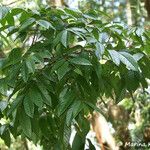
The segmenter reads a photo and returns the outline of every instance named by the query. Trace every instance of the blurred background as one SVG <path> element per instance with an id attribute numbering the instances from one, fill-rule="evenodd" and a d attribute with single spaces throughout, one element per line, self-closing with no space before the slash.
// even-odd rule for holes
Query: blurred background
<path id="1" fill-rule="evenodd" d="M 0 0 L 0 6 L 15 7 L 28 8 L 33 10 L 34 11 L 41 7 L 50 7 L 48 6 L 57 7 L 68 7 L 74 9 L 78 9 L 85 12 L 92 10 L 97 10 L 103 13 L 108 17 L 104 18 L 105 21 L 113 22 L 117 22 L 129 25 L 135 27 L 139 27 L 144 30 L 149 30 L 150 28 L 150 0 Z M 120 131 L 123 134 L 122 138 L 126 138 L 128 137 L 128 133 L 129 131 L 133 140 L 133 141 L 137 141 L 137 136 L 139 141 L 144 141 L 142 140 L 149 141 L 150 139 L 150 105 L 150 101 L 149 90 L 143 92 L 140 88 L 135 94 L 134 97 L 136 99 L 136 103 L 133 104 L 130 100 L 129 102 L 128 99 L 125 99 L 119 104 L 122 105 L 128 110 L 133 112 L 131 116 L 130 115 L 130 120 L 128 119 L 129 122 L 128 127 L 129 130 L 124 130 L 123 125 L 119 126 L 118 129 L 118 135 Z M 35 147 L 34 145 L 28 141 L 22 141 L 21 138 L 16 139 L 18 140 L 13 140 L 13 143 L 9 149 L 10 150 L 28 150 L 28 148 L 31 150 L 39 150 L 41 149 L 40 145 Z M 0 150 L 8 150 L 8 148 L 7 148 L 2 140 L 0 140 Z M 7 41 L 6 40 L 5 49 L 6 50 L 11 45 L 7 45 Z M 0 55 L 3 55 L 1 51 L 1 45 L 2 47 L 1 40 L 0 41 Z M 5 34 L 4 35 L 0 35 L 0 39 L 4 38 Z M 14 44 L 13 42 L 11 43 L 11 38 L 9 42 L 9 43 Z M 1 17 L 1 12 L 0 10 L 0 19 Z"/>

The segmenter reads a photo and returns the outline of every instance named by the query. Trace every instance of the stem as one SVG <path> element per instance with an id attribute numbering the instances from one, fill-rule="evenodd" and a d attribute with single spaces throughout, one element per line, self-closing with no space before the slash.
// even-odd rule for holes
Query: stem
<path id="1" fill-rule="evenodd" d="M 25 150 L 29 150 L 28 144 L 26 139 L 24 139 L 24 144 Z"/>
<path id="2" fill-rule="evenodd" d="M 131 97 L 133 102 L 135 103 L 135 100 L 133 96 L 132 92 L 130 92 Z"/>

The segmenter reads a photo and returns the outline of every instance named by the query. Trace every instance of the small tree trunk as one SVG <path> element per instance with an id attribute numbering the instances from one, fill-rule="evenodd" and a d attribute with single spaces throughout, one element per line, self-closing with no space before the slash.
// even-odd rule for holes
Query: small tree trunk
<path id="1" fill-rule="evenodd" d="M 132 21 L 132 16 L 131 5 L 129 0 L 127 0 L 126 6 L 126 10 L 127 20 L 127 24 L 130 26 L 132 26 L 133 22 Z"/>
<path id="2" fill-rule="evenodd" d="M 92 129 L 95 133 L 96 135 L 97 141 L 100 145 L 101 150 L 105 150 L 105 144 L 103 143 L 106 143 L 111 150 L 117 150 L 119 149 L 117 145 L 116 144 L 115 140 L 111 133 L 109 129 L 109 126 L 107 121 L 103 115 L 97 112 L 92 112 L 94 113 L 90 116 L 92 117 L 89 117 L 89 120 L 91 124 Z"/>
<path id="3" fill-rule="evenodd" d="M 149 20 L 150 18 L 150 0 L 145 0 L 145 7 L 147 11 L 148 17 Z"/>

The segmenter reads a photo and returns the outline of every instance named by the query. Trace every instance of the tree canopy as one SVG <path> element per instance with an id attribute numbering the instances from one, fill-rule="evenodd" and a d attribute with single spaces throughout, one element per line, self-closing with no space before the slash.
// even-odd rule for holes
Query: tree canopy
<path id="1" fill-rule="evenodd" d="M 20 135 L 36 143 L 40 143 L 46 149 L 71 149 L 75 150 L 84 148 L 86 134 L 89 132 L 89 124 L 86 115 L 95 110 L 104 113 L 95 105 L 98 99 L 104 103 L 102 97 L 113 99 L 115 103 L 118 103 L 129 94 L 134 102 L 133 93 L 140 87 L 145 90 L 148 86 L 146 79 L 150 79 L 150 72 L 149 68 L 150 64 L 149 52 L 150 44 L 150 32 L 141 27 L 130 27 L 124 23 L 114 22 L 107 22 L 105 18 L 109 18 L 109 15 L 100 11 L 92 10 L 85 12 L 68 8 L 63 9 L 50 7 L 46 8 L 42 8 L 36 11 L 28 9 L 16 8 L 9 8 L 1 5 L 0 10 L 0 38 L 3 42 L 0 48 L 6 47 L 4 52 L 0 54 L 0 118 L 6 120 L 0 126 L 0 137 L 4 140 L 6 145 L 10 146 L 11 142 L 10 133 L 15 138 Z M 69 142 L 71 131 L 71 125 L 75 127 L 77 132 L 71 148 Z"/>

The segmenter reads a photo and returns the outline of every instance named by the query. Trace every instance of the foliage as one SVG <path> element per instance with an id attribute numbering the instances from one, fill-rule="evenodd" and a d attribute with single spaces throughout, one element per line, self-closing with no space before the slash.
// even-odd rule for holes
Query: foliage
<path id="1" fill-rule="evenodd" d="M 150 72 L 148 68 L 150 63 L 148 47 L 150 32 L 145 32 L 140 28 L 130 28 L 125 25 L 117 23 L 108 23 L 102 22 L 103 14 L 96 11 L 92 11 L 85 14 L 80 11 L 67 8 L 63 9 L 45 8 L 38 11 L 26 10 L 18 8 L 10 9 L 4 7 L 0 7 L 0 25 L 1 23 L 0 32 L 7 34 L 7 38 L 11 38 L 19 43 L 10 48 L 8 54 L 6 53 L 6 57 L 0 59 L 0 94 L 1 98 L 0 105 L 0 113 L 1 119 L 6 118 L 5 122 L 1 123 L 0 130 L 0 134 L 6 145 L 10 147 L 10 133 L 15 138 L 20 135 L 27 138 L 35 143 L 40 143 L 46 149 L 71 149 L 69 141 L 71 130 L 71 125 L 75 126 L 77 132 L 72 145 L 72 149 L 83 149 L 86 135 L 89 130 L 89 125 L 85 116 L 94 109 L 102 111 L 95 107 L 98 98 L 102 96 L 113 99 L 117 103 L 125 97 L 127 92 L 131 94 L 140 86 L 147 88 L 146 78 L 150 78 Z M 5 37 L 1 37 L 3 41 Z"/>

